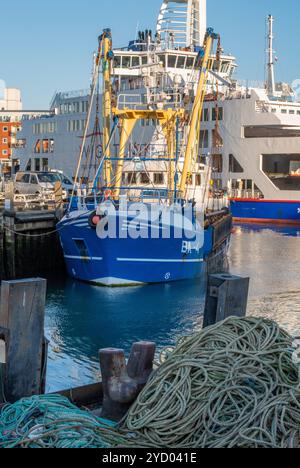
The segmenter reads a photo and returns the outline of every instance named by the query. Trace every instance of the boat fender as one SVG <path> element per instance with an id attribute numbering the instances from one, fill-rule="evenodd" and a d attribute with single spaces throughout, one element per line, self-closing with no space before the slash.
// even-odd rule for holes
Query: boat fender
<path id="1" fill-rule="evenodd" d="M 95 211 L 90 215 L 89 220 L 89 224 L 91 228 L 96 229 L 99 222 L 101 221 L 102 217 L 95 212 L 97 211 Z"/>

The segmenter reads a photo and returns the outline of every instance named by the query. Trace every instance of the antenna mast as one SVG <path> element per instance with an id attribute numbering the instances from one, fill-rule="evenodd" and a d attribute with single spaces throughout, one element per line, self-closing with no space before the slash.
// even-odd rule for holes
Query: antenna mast
<path id="1" fill-rule="evenodd" d="M 267 20 L 268 28 L 268 47 L 267 52 L 268 56 L 267 69 L 267 89 L 268 95 L 273 96 L 275 95 L 275 80 L 274 65 L 274 61 L 273 40 L 274 40 L 273 29 L 274 17 L 271 15 L 269 15 Z"/>

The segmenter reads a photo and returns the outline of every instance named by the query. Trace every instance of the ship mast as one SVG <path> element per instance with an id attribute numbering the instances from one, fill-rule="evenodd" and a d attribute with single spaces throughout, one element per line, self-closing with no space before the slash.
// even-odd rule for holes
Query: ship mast
<path id="1" fill-rule="evenodd" d="M 188 177 L 191 170 L 193 155 L 198 145 L 197 144 L 199 138 L 200 126 L 200 122 L 206 90 L 206 86 L 208 75 L 208 73 L 212 66 L 212 61 L 210 58 L 214 40 L 220 39 L 219 35 L 215 34 L 212 29 L 208 29 L 204 44 L 204 48 L 202 50 L 202 57 L 200 75 L 193 107 L 191 117 L 189 134 L 185 154 L 184 165 L 180 185 L 180 192 L 182 197 L 184 198 L 186 194 L 187 188 Z"/>
<path id="2" fill-rule="evenodd" d="M 273 29 L 274 17 L 271 15 L 269 15 L 267 20 L 268 28 L 268 38 L 267 36 L 268 41 L 267 56 L 268 54 L 267 71 L 267 91 L 269 96 L 274 96 L 275 94 L 275 80 L 274 65 L 274 61 L 273 40 L 274 40 Z"/>
<path id="3" fill-rule="evenodd" d="M 197 46 L 202 46 L 203 44 L 206 32 L 206 0 L 163 0 L 157 22 L 157 32 L 164 43 L 166 48 L 190 48 L 192 49 Z"/>
<path id="4" fill-rule="evenodd" d="M 107 188 L 111 185 L 112 167 L 110 158 L 111 154 L 110 149 L 111 117 L 111 61 L 113 52 L 112 51 L 112 46 L 111 29 L 105 29 L 102 36 L 103 44 L 103 153 L 105 156 L 105 180 Z"/>

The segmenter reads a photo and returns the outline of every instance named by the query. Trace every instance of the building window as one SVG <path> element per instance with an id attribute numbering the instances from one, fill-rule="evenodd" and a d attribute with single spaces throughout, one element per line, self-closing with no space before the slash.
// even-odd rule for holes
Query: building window
<path id="1" fill-rule="evenodd" d="M 6 150 L 2 150 L 2 154 L 3 156 L 7 156 L 8 155 L 8 151 Z"/>
<path id="2" fill-rule="evenodd" d="M 40 171 L 41 167 L 40 163 L 40 159 L 35 159 L 35 171 L 38 172 Z"/>
<path id="3" fill-rule="evenodd" d="M 41 153 L 41 140 L 37 140 L 34 150 L 34 153 L 38 154 Z"/>
<path id="4" fill-rule="evenodd" d="M 49 169 L 49 162 L 48 158 L 43 158 L 42 161 L 42 171 L 48 171 Z"/>
<path id="5" fill-rule="evenodd" d="M 8 132 L 8 127 L 6 126 L 4 127 L 3 128 L 3 132 Z"/>
<path id="6" fill-rule="evenodd" d="M 135 185 L 137 182 L 137 174 L 134 172 L 129 172 L 128 175 L 127 179 L 127 183 L 130 185 Z"/>
<path id="7" fill-rule="evenodd" d="M 7 144 L 8 143 L 8 139 L 7 138 L 3 138 L 2 141 L 3 144 Z"/>

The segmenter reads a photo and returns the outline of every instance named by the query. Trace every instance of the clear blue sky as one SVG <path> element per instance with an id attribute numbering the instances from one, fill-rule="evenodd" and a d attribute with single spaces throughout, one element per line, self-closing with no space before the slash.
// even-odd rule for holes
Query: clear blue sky
<path id="1" fill-rule="evenodd" d="M 126 45 L 129 39 L 134 37 L 138 22 L 140 28 L 154 28 L 161 0 L 43 0 L 14 0 L 14 2 L 2 2 L 0 21 L 1 38 L 0 55 L 0 80 L 4 79 L 8 87 L 19 87 L 22 91 L 25 108 L 47 108 L 55 90 L 66 90 L 88 88 L 91 68 L 91 56 L 96 47 L 98 35 L 105 26 L 113 29 L 114 44 L 118 46 Z M 291 81 L 300 77 L 300 61 L 298 52 L 299 34 L 300 2 L 295 0 L 208 0 L 208 24 L 221 33 L 224 49 L 236 56 L 239 65 L 238 78 L 257 80 L 264 80 L 265 18 L 270 12 L 276 17 L 275 30 L 276 38 L 275 47 L 279 60 L 276 71 L 278 80 Z"/>

